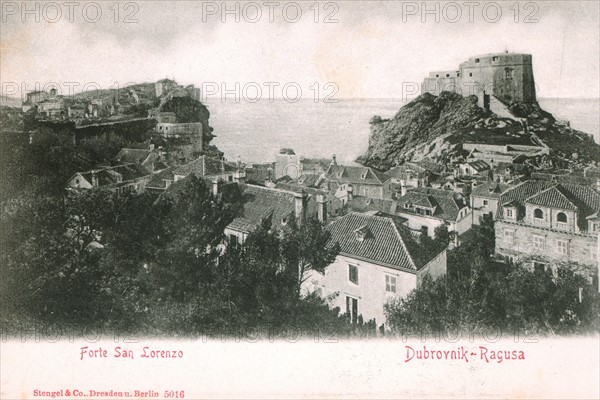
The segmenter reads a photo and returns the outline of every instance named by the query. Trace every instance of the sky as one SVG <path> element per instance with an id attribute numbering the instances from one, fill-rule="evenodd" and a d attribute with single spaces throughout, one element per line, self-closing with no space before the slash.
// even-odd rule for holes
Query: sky
<path id="1" fill-rule="evenodd" d="M 430 70 L 456 69 L 459 63 L 474 55 L 507 51 L 532 54 L 538 97 L 599 98 L 600 2 L 513 2 L 423 2 L 375 1 L 220 2 L 156 1 L 119 2 L 107 1 L 85 2 L 29 2 L 0 0 L 2 15 L 0 22 L 0 77 L 3 95 L 15 95 L 54 83 L 65 94 L 83 89 L 122 87 L 130 83 L 150 82 L 169 77 L 183 84 L 194 84 L 217 96 L 235 92 L 245 98 L 276 97 L 398 98 L 412 95 L 415 87 Z"/>

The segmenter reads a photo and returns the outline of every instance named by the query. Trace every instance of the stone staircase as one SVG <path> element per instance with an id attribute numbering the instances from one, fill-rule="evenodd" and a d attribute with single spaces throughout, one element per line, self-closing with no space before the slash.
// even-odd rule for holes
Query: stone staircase
<path id="1" fill-rule="evenodd" d="M 505 104 L 494 96 L 490 96 L 490 101 L 489 106 L 490 110 L 501 118 L 507 118 L 515 120 L 519 120 L 521 119 L 513 115 Z"/>

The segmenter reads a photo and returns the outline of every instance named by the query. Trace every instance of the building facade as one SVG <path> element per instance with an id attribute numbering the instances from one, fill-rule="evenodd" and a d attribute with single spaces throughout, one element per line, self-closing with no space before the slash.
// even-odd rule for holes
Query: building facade
<path id="1" fill-rule="evenodd" d="M 587 186 L 572 184 L 533 180 L 525 182 L 506 192 L 500 196 L 495 228 L 496 232 L 496 253 L 512 261 L 520 261 L 532 268 L 553 268 L 558 265 L 565 264 L 591 279 L 598 276 L 598 234 L 600 230 L 600 193 Z"/>
<path id="2" fill-rule="evenodd" d="M 472 57 L 467 61 L 460 64 L 457 70 L 432 72 L 425 78 L 421 89 L 422 93 L 426 92 L 437 95 L 444 91 L 456 92 L 465 96 L 475 95 L 478 99 L 478 105 L 486 109 L 490 108 L 491 95 L 504 103 L 519 102 L 531 103 L 536 101 L 536 96 L 531 55 L 505 52 Z"/>
<path id="3" fill-rule="evenodd" d="M 404 298 L 419 285 L 424 276 L 428 274 L 436 278 L 446 273 L 446 249 L 432 254 L 426 254 L 425 249 L 420 248 L 410 232 L 392 216 L 357 213 L 351 213 L 332 222 L 327 228 L 331 235 L 330 244 L 339 243 L 340 252 L 335 261 L 325 269 L 325 273 L 311 271 L 303 286 L 303 293 L 315 292 L 322 297 L 333 296 L 330 307 L 339 307 L 341 313 L 347 314 L 353 322 L 357 321 L 360 315 L 365 322 L 374 320 L 377 325 L 386 324 L 384 305 L 391 301 Z"/>

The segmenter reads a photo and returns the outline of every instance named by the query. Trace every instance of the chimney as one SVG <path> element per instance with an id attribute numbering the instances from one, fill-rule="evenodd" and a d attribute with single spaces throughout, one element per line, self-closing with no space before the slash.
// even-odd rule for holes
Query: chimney
<path id="1" fill-rule="evenodd" d="M 297 223 L 300 226 L 304 224 L 306 217 L 306 205 L 307 195 L 303 190 L 298 193 L 294 193 L 295 203 L 295 215 Z"/>
<path id="2" fill-rule="evenodd" d="M 401 181 L 400 184 L 401 194 L 400 192 L 402 198 L 404 196 L 407 194 L 407 189 L 405 184 L 404 181 Z"/>
<path id="3" fill-rule="evenodd" d="M 347 190 L 347 195 L 348 201 L 351 201 L 353 198 L 353 187 L 350 183 L 347 187 L 346 192 Z"/>
<path id="4" fill-rule="evenodd" d="M 93 187 L 98 187 L 98 178 L 96 172 L 97 171 L 92 171 L 91 176 L 92 183 L 91 181 L 91 183 Z"/>
<path id="5" fill-rule="evenodd" d="M 216 179 L 212 181 L 212 193 L 214 197 L 218 196 L 221 192 L 223 181 L 220 179 Z"/>
<path id="6" fill-rule="evenodd" d="M 327 200 L 325 196 L 321 194 L 320 194 L 316 196 L 316 200 L 318 205 L 318 220 L 321 222 L 326 222 L 327 218 Z"/>

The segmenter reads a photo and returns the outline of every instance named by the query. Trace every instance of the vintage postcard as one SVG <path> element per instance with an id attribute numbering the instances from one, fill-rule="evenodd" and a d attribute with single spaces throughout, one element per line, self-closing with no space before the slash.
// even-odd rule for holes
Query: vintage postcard
<path id="1" fill-rule="evenodd" d="M 22 1 L 0 0 L 0 399 L 8 399 L 548 399 L 600 399 L 600 3 L 596 1 L 174 1 Z"/>

